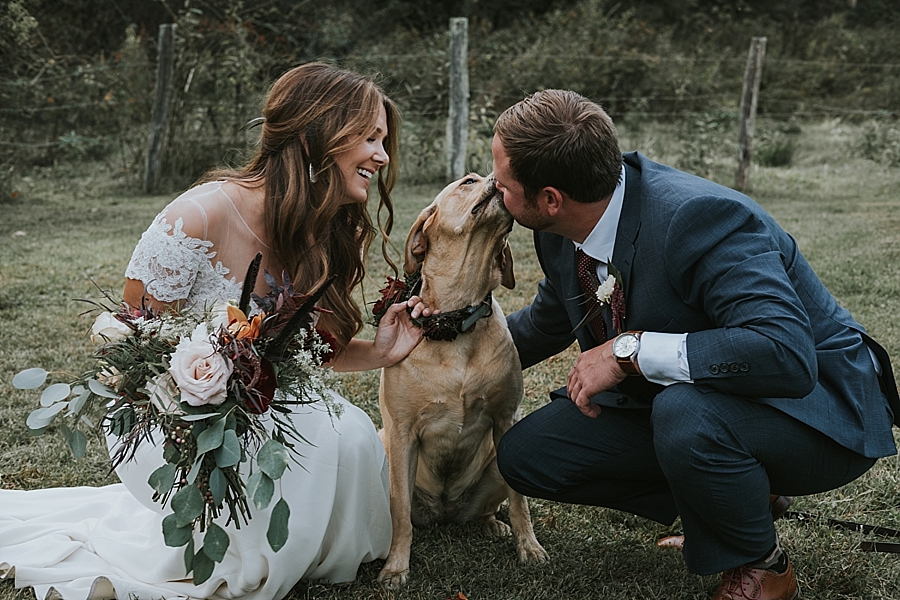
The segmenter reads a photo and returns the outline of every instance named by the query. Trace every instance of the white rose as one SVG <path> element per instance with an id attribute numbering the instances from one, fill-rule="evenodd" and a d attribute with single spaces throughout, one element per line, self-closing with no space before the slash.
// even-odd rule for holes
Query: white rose
<path id="1" fill-rule="evenodd" d="M 237 302 L 229 300 L 230 301 L 221 301 L 214 304 L 210 311 L 210 318 L 209 325 L 213 333 L 216 332 L 223 328 L 227 328 L 230 321 L 228 313 L 228 306 L 237 307 Z"/>
<path id="2" fill-rule="evenodd" d="M 189 338 L 185 337 L 180 340 L 171 358 L 169 372 L 181 391 L 181 400 L 193 406 L 200 406 L 208 404 L 219 405 L 226 399 L 228 380 L 233 370 L 233 366 L 230 360 L 222 355 L 210 340 L 205 323 L 200 323 Z"/>
<path id="3" fill-rule="evenodd" d="M 105 311 L 98 315 L 92 327 L 91 340 L 94 344 L 102 344 L 121 340 L 133 334 L 133 330 L 128 325 L 117 319 L 111 312 Z"/>
<path id="4" fill-rule="evenodd" d="M 171 376 L 167 374 L 163 374 L 147 381 L 147 390 L 150 396 L 150 400 L 159 410 L 169 413 L 181 413 L 183 412 L 173 398 L 179 392 Z"/>

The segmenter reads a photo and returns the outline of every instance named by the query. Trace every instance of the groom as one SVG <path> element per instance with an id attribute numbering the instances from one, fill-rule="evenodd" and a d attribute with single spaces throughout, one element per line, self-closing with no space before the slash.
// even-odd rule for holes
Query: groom
<path id="1" fill-rule="evenodd" d="M 507 317 L 524 369 L 560 352 L 577 339 L 581 350 L 564 388 L 550 394 L 553 401 L 525 417 L 502 438 L 498 451 L 499 469 L 513 488 L 526 495 L 564 502 L 612 507 L 670 525 L 680 515 L 685 536 L 683 551 L 688 569 L 702 575 L 724 572 L 714 600 L 741 598 L 745 592 L 765 600 L 796 598 L 798 591 L 793 569 L 777 538 L 770 501 L 835 489 L 861 476 L 881 457 L 896 453 L 891 428 L 900 406 L 887 355 L 823 286 L 790 236 L 748 196 L 654 162 L 638 153 L 621 155 L 613 122 L 599 106 L 574 92 L 546 89 L 507 109 L 497 120 L 493 142 L 494 173 L 506 206 L 519 223 L 534 230 L 534 245 L 545 276 L 532 303 Z"/>

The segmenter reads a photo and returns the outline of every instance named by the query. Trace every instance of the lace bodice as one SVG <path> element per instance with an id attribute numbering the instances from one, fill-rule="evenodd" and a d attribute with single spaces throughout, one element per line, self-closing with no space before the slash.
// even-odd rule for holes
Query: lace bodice
<path id="1" fill-rule="evenodd" d="M 190 190 L 172 202 L 157 216 L 138 242 L 126 270 L 126 277 L 142 281 L 150 295 L 162 302 L 186 301 L 186 306 L 199 308 L 210 305 L 218 301 L 239 298 L 243 282 L 229 276 L 231 270 L 219 258 L 219 248 L 229 249 L 238 256 L 255 256 L 255 248 L 242 248 L 254 242 L 262 243 L 243 220 L 233 202 L 222 189 L 221 181 L 202 185 Z M 193 237 L 185 234 L 186 218 L 193 224 L 192 230 L 203 229 L 203 237 Z"/>

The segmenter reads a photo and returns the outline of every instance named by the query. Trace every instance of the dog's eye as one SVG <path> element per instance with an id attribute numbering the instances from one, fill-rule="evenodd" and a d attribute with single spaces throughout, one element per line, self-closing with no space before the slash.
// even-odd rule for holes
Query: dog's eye
<path id="1" fill-rule="evenodd" d="M 470 185 L 478 183 L 477 179 L 471 178 L 467 178 L 461 182 L 461 185 Z"/>

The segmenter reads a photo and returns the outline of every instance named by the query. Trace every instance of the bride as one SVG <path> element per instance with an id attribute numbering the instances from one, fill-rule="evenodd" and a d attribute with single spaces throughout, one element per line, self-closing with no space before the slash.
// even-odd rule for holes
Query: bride
<path id="1" fill-rule="evenodd" d="M 263 256 L 262 269 L 278 276 L 286 270 L 298 290 L 314 289 L 331 276 L 337 277 L 319 304 L 326 309 L 316 325 L 336 338 L 338 351 L 330 366 L 339 371 L 375 369 L 400 361 L 422 338 L 409 319 L 429 312 L 417 298 L 392 307 L 372 340 L 356 339 L 364 320 L 350 292 L 364 278 L 364 257 L 377 232 L 365 209 L 370 184 L 376 176 L 381 205 L 392 219 L 390 192 L 395 181 L 399 115 L 393 103 L 368 79 L 324 64 L 310 63 L 287 72 L 273 86 L 266 100 L 260 145 L 253 159 L 240 170 L 217 170 L 168 205 L 143 234 L 127 267 L 124 300 L 131 306 L 202 308 L 216 301 L 240 298 L 243 273 L 259 251 Z M 0 577 L 15 577 L 16 587 L 32 586 L 38 598 L 90 599 L 227 598 L 280 599 L 302 578 L 344 582 L 355 578 L 359 564 L 386 556 L 391 540 L 387 467 L 384 450 L 372 422 L 364 412 L 333 393 L 333 401 L 344 408 L 335 418 L 320 403 L 299 406 L 290 417 L 296 429 L 310 444 L 299 447 L 302 467 L 288 470 L 280 481 L 281 493 L 292 509 L 287 544 L 274 553 L 266 540 L 268 511 L 255 511 L 248 525 L 226 528 L 231 539 L 227 554 L 208 580 L 196 587 L 185 571 L 183 549 L 165 546 L 160 522 L 168 509 L 153 501 L 147 476 L 163 463 L 161 447 L 141 443 L 136 457 L 116 468 L 121 483 L 98 488 L 64 488 L 0 492 Z M 264 277 L 257 278 L 255 293 L 263 296 L 269 289 Z"/>

